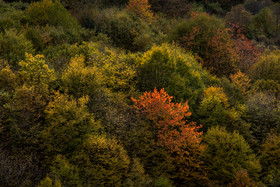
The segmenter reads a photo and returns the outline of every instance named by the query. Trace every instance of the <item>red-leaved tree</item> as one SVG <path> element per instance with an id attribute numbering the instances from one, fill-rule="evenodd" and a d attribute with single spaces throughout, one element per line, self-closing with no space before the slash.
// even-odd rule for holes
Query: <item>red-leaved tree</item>
<path id="1" fill-rule="evenodd" d="M 245 32 L 239 25 L 235 24 L 230 24 L 230 27 L 229 32 L 231 36 L 231 38 L 233 42 L 234 48 L 238 55 L 238 63 L 237 65 L 239 69 L 243 72 L 248 72 L 248 71 L 250 68 L 257 60 L 261 55 L 263 52 L 263 50 L 259 48 L 250 40 L 245 36 Z"/>
<path id="2" fill-rule="evenodd" d="M 137 100 L 133 98 L 132 99 L 135 108 L 140 111 L 140 113 L 152 121 L 155 126 L 159 146 L 162 146 L 166 148 L 174 160 L 174 163 L 177 167 L 180 172 L 178 172 L 176 177 L 186 184 L 190 182 L 198 181 L 202 181 L 206 179 L 204 171 L 203 172 L 202 162 L 200 159 L 201 155 L 204 150 L 204 146 L 201 144 L 202 132 L 198 132 L 202 125 L 197 125 L 193 122 L 188 122 L 186 118 L 190 116 L 189 107 L 187 102 L 183 104 L 179 103 L 171 103 L 172 96 L 169 96 L 162 88 L 159 92 L 155 87 L 154 92 L 146 92 Z"/>

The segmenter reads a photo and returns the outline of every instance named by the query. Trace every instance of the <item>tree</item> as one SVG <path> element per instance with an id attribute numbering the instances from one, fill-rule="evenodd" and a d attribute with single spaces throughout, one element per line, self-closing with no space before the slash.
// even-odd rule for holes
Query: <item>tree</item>
<path id="1" fill-rule="evenodd" d="M 238 60 L 237 67 L 243 72 L 248 72 L 251 67 L 255 64 L 258 59 L 262 54 L 263 50 L 257 47 L 256 46 L 253 42 L 246 37 L 246 31 L 243 30 L 240 26 L 236 25 L 231 25 L 230 31 L 231 37 L 233 41 L 233 45 L 234 49 L 238 55 Z"/>
<path id="2" fill-rule="evenodd" d="M 252 86 L 251 92 L 254 93 L 256 93 L 261 92 L 269 95 L 273 95 L 277 98 L 279 98 L 280 88 L 280 83 L 274 80 L 268 80 L 260 79 L 256 81 Z"/>
<path id="3" fill-rule="evenodd" d="M 125 180 L 128 176 L 129 168 L 130 161 L 126 151 L 116 140 L 109 137 L 102 136 L 98 135 L 94 135 L 87 138 L 82 145 L 81 149 L 79 149 L 78 154 L 73 157 L 74 162 L 79 166 L 80 170 L 80 175 L 83 181 L 83 184 L 87 186 L 96 185 L 100 186 L 111 185 L 116 186 L 114 185 L 121 186 L 124 184 Z"/>
<path id="4" fill-rule="evenodd" d="M 262 177 L 264 181 L 267 185 L 271 185 L 276 186 L 280 184 L 280 179 L 279 181 L 280 173 L 280 166 L 279 168 L 280 162 L 279 164 L 280 156 L 280 137 L 278 134 L 274 133 L 270 133 L 267 137 L 265 141 L 262 145 L 261 163 L 263 167 Z"/>
<path id="5" fill-rule="evenodd" d="M 41 141 L 41 148 L 43 149 L 47 159 L 46 162 L 47 164 L 55 155 L 60 154 L 68 156 L 73 154 L 73 153 L 81 148 L 83 143 L 88 136 L 93 133 L 98 133 L 101 128 L 100 124 L 94 120 L 94 116 L 87 111 L 87 107 L 88 97 L 83 97 L 76 100 L 69 96 L 56 92 L 51 100 L 45 110 L 45 123 L 44 127 L 39 136 Z"/>
<path id="6" fill-rule="evenodd" d="M 20 33 L 15 30 L 11 29 L 9 30 L 8 30 L 4 33 L 0 33 L 0 58 L 8 61 L 11 66 L 12 69 L 17 69 L 18 67 L 18 63 L 19 61 L 24 59 L 25 55 L 25 53 L 33 53 L 34 51 L 32 44 L 32 43 L 25 38 L 23 33 Z"/>
<path id="7" fill-rule="evenodd" d="M 230 75 L 230 78 L 233 84 L 237 86 L 240 90 L 244 96 L 246 96 L 251 86 L 250 81 L 251 83 L 251 81 L 248 76 L 240 71 L 239 70 L 236 74 Z"/>
<path id="8" fill-rule="evenodd" d="M 53 183 L 54 181 L 54 186 L 61 184 L 58 186 L 76 186 L 80 187 L 82 186 L 80 177 L 78 171 L 78 167 L 70 163 L 65 156 L 61 155 L 57 155 L 54 159 L 51 166 L 50 167 L 50 171 L 47 175 L 45 179 L 42 181 L 40 182 L 51 180 Z M 51 184 L 50 187 L 52 186 Z"/>
<path id="9" fill-rule="evenodd" d="M 170 36 L 170 40 L 174 41 L 180 44 L 185 49 L 194 53 L 202 59 L 202 65 L 207 68 L 210 72 L 219 76 L 223 76 L 224 75 L 228 76 L 235 71 L 237 63 L 238 58 L 238 54 L 234 48 L 234 44 L 231 39 L 231 37 L 223 22 L 219 19 L 214 16 L 210 16 L 205 13 L 193 13 L 192 18 L 188 22 L 184 22 L 178 25 L 173 31 Z"/>
<path id="10" fill-rule="evenodd" d="M 145 116 L 150 120 L 153 121 L 154 127 L 153 127 L 157 133 L 158 143 L 161 146 L 166 147 L 172 156 L 174 160 L 174 164 L 178 167 L 179 171 L 175 177 L 183 181 L 183 183 L 188 184 L 198 179 L 202 181 L 206 179 L 203 172 L 202 164 L 200 157 L 203 152 L 204 148 L 201 144 L 201 138 L 202 132 L 197 131 L 202 127 L 196 125 L 193 122 L 187 123 L 186 118 L 190 116 L 189 107 L 187 102 L 183 104 L 179 103 L 171 103 L 172 96 L 170 96 L 162 89 L 158 92 L 155 87 L 153 94 L 152 92 L 146 92 L 137 100 L 133 98 L 134 106 L 137 109 Z"/>
<path id="11" fill-rule="evenodd" d="M 243 5 L 238 5 L 233 7 L 232 7 L 230 11 L 226 14 L 226 20 L 228 24 L 232 24 L 237 25 L 245 31 L 245 32 L 248 31 L 249 23 L 250 25 L 252 15 L 248 12 L 246 10 Z"/>
<path id="12" fill-rule="evenodd" d="M 211 4 L 217 3 L 220 4 L 220 5 L 224 10 L 229 11 L 233 5 L 234 7 L 235 5 L 244 3 L 244 0 L 205 0 L 205 3 L 206 5 Z"/>
<path id="13" fill-rule="evenodd" d="M 67 29 L 68 28 L 77 27 L 77 22 L 58 0 L 53 1 L 51 0 L 44 0 L 42 1 L 34 2 L 27 8 L 26 12 L 30 22 L 33 24 L 43 26 L 49 25 L 56 26 L 60 26 Z"/>
<path id="14" fill-rule="evenodd" d="M 149 0 L 129 0 L 128 4 L 127 4 L 126 8 L 133 12 L 140 17 L 141 17 L 147 20 L 148 21 L 152 21 L 153 15 L 152 11 L 150 10 L 151 6 L 148 1 Z"/>
<path id="15" fill-rule="evenodd" d="M 203 130 L 205 131 L 209 128 L 213 126 L 219 125 L 224 126 L 229 130 L 238 130 L 234 128 L 241 128 L 242 130 L 244 134 L 245 130 L 246 129 L 242 129 L 248 124 L 243 123 L 241 119 L 242 114 L 245 112 L 244 107 L 238 103 L 235 107 L 231 107 L 227 96 L 224 92 L 223 88 L 219 87 L 214 87 L 212 86 L 206 89 L 205 89 L 202 96 L 202 100 L 199 105 L 197 112 L 199 121 L 203 126 Z"/>
<path id="16" fill-rule="evenodd" d="M 236 132 L 230 133 L 223 128 L 216 126 L 209 129 L 207 133 L 203 138 L 203 142 L 207 145 L 206 149 L 204 153 L 204 163 L 209 167 L 208 174 L 210 179 L 216 180 L 222 185 L 227 184 L 233 180 L 236 172 L 243 168 L 247 170 L 249 174 L 252 178 L 256 179 L 258 178 L 261 167 L 258 161 L 250 148 L 250 147 L 243 137 Z"/>
<path id="17" fill-rule="evenodd" d="M 132 187 L 135 186 L 146 186 L 151 185 L 152 180 L 146 173 L 145 175 L 145 170 L 140 162 L 138 158 L 134 158 L 132 161 L 131 167 L 129 171 L 129 175 L 127 179 L 126 180 L 126 184 L 124 185 Z"/>
<path id="18" fill-rule="evenodd" d="M 246 170 L 242 169 L 238 171 L 235 176 L 233 181 L 227 186 L 232 187 L 257 187 L 257 184 L 252 180 L 248 174 L 248 172 Z"/>
<path id="19" fill-rule="evenodd" d="M 257 14 L 253 17 L 253 21 L 252 22 L 249 26 L 249 29 L 251 34 L 254 38 L 258 38 L 260 36 L 266 36 L 264 37 L 269 38 L 273 37 L 275 32 L 277 28 L 276 23 L 276 19 L 272 11 L 269 7 L 265 7 Z"/>
<path id="20" fill-rule="evenodd" d="M 67 68 L 62 74 L 61 78 L 62 80 L 63 86 L 62 88 L 68 92 L 70 94 L 72 94 L 77 98 L 87 95 L 92 96 L 96 95 L 98 88 L 100 88 L 102 83 L 102 79 L 97 67 L 90 67 L 88 66 L 86 67 L 84 62 L 85 60 L 83 56 L 79 56 L 81 57 L 76 57 L 71 59 L 69 64 Z"/>
<path id="21" fill-rule="evenodd" d="M 250 77 L 254 80 L 262 79 L 267 80 L 273 80 L 278 82 L 279 84 L 280 82 L 280 52 L 279 50 L 276 50 L 272 51 L 268 51 L 263 54 L 259 59 L 252 67 L 250 70 Z"/>
<path id="22" fill-rule="evenodd" d="M 206 71 L 202 69 L 202 68 L 191 54 L 183 52 L 180 48 L 166 44 L 159 46 L 155 46 L 150 50 L 145 53 L 139 60 L 138 73 L 139 80 L 138 85 L 142 91 L 152 91 L 156 87 L 159 89 L 164 88 L 167 93 L 174 96 L 175 101 L 190 100 L 190 106 L 194 107 L 194 104 L 199 94 L 202 90 L 206 84 L 210 84 L 211 82 L 215 82 L 217 79 L 213 77 Z"/>
<path id="23" fill-rule="evenodd" d="M 54 70 L 50 69 L 45 60 L 43 55 L 38 55 L 34 56 L 30 54 L 26 53 L 26 59 L 18 63 L 20 67 L 19 72 L 19 76 L 21 81 L 27 86 L 34 86 L 41 94 L 45 94 L 47 95 L 49 87 L 50 82 L 55 81 Z"/>
<path id="24" fill-rule="evenodd" d="M 149 1 L 151 4 L 151 9 L 155 11 L 156 12 L 160 12 L 172 17 L 186 17 L 188 14 L 191 8 L 191 5 L 189 1 L 187 0 L 149 0 Z"/>
<path id="25" fill-rule="evenodd" d="M 246 104 L 247 106 L 247 110 L 248 116 L 246 120 L 250 123 L 252 124 L 251 128 L 253 136 L 255 136 L 255 137 L 258 141 L 257 145 L 254 145 L 258 148 L 260 148 L 260 143 L 262 143 L 265 139 L 271 130 L 275 131 L 279 131 L 280 127 L 280 107 L 279 109 L 280 104 L 279 100 L 274 96 L 269 94 L 259 93 L 255 93 L 248 99 Z"/>

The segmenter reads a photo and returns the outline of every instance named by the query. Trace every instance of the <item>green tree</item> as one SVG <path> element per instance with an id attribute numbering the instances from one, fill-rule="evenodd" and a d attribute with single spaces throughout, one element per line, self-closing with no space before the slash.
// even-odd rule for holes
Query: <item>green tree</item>
<path id="1" fill-rule="evenodd" d="M 25 38 L 23 33 L 18 32 L 15 30 L 8 30 L 4 33 L 0 33 L 0 58 L 3 59 L 7 60 L 13 69 L 19 68 L 18 67 L 18 63 L 19 61 L 24 59 L 25 55 L 25 53 L 33 53 L 34 51 L 32 44 L 32 43 Z"/>
<path id="2" fill-rule="evenodd" d="M 248 28 L 250 23 L 252 19 L 252 15 L 248 12 L 246 10 L 243 5 L 238 5 L 233 7 L 232 6 L 231 11 L 229 11 L 226 15 L 226 19 L 227 23 L 237 25 L 244 30 L 243 31 L 244 32 L 248 31 Z"/>
<path id="3" fill-rule="evenodd" d="M 253 37 L 257 38 L 261 36 L 265 36 L 265 37 L 269 38 L 273 37 L 275 32 L 277 28 L 276 22 L 276 18 L 275 16 L 269 7 L 265 7 L 257 14 L 253 17 L 253 20 L 249 27 L 250 32 Z"/>
<path id="4" fill-rule="evenodd" d="M 84 61 L 85 61 L 84 57 L 80 56 L 81 57 L 76 57 L 71 59 L 69 65 L 62 74 L 61 80 L 62 79 L 63 86 L 62 88 L 68 92 L 70 94 L 72 94 L 77 98 L 87 95 L 93 96 L 97 94 L 97 89 L 101 87 L 102 81 L 101 75 L 99 72 L 98 68 L 94 67 L 88 67 L 90 66 L 85 67 L 85 65 Z"/>
<path id="5" fill-rule="evenodd" d="M 84 185 L 98 185 L 102 186 L 107 185 L 112 185 L 121 186 L 125 180 L 128 176 L 129 168 L 130 161 L 126 151 L 124 149 L 115 139 L 107 138 L 103 136 L 91 136 L 84 142 L 78 154 L 74 157 L 75 163 L 79 165 L 80 170 L 81 174 L 81 178 L 83 179 Z"/>
<path id="6" fill-rule="evenodd" d="M 62 155 L 57 155 L 53 161 L 51 166 L 50 167 L 50 171 L 48 175 L 47 174 L 47 179 L 48 177 L 50 178 L 55 182 L 54 185 L 54 187 L 56 183 L 58 183 L 63 186 L 77 186 L 81 187 L 82 186 L 82 182 L 79 175 L 79 171 L 77 166 L 73 165 Z"/>
<path id="7" fill-rule="evenodd" d="M 278 131 L 279 131 L 280 126 L 280 105 L 279 101 L 275 96 L 267 94 L 261 93 L 256 93 L 249 98 L 246 104 L 247 105 L 248 115 L 246 120 L 252 124 L 251 127 L 253 137 L 254 136 L 255 136 L 259 143 L 255 146 L 258 147 L 266 137 L 271 130 Z"/>
<path id="8" fill-rule="evenodd" d="M 83 97 L 76 100 L 69 96 L 61 94 L 56 92 L 51 100 L 45 110 L 45 122 L 44 129 L 40 132 L 41 146 L 45 153 L 49 162 L 55 154 L 72 155 L 76 151 L 77 151 L 81 148 L 83 143 L 88 136 L 93 133 L 98 133 L 101 128 L 100 124 L 94 120 L 93 115 L 89 113 L 87 107 L 88 97 Z"/>
<path id="9" fill-rule="evenodd" d="M 222 87 L 213 87 L 213 86 L 204 90 L 202 97 L 202 101 L 201 101 L 197 110 L 198 117 L 197 117 L 200 123 L 203 124 L 203 130 L 207 130 L 208 128 L 213 126 L 220 125 L 225 126 L 229 130 L 237 130 L 248 135 L 248 131 L 245 129 L 248 129 L 247 125 L 241 118 L 245 112 L 245 107 L 238 102 L 235 106 L 231 106 L 227 96 L 224 91 Z"/>
<path id="10" fill-rule="evenodd" d="M 267 136 L 267 137 L 265 141 L 262 145 L 261 163 L 263 167 L 262 176 L 263 180 L 267 185 L 276 186 L 280 184 L 280 179 L 279 181 L 280 173 L 280 169 L 279 165 L 280 165 L 279 161 L 280 151 L 280 137 L 277 133 L 272 133 Z"/>
<path id="11" fill-rule="evenodd" d="M 280 76 L 280 52 L 279 50 L 275 50 L 273 51 L 268 51 L 262 55 L 258 61 L 254 64 L 250 70 L 250 74 L 249 74 L 252 79 L 256 81 L 256 80 L 260 79 L 269 80 L 273 80 L 278 82 L 279 84 Z"/>
<path id="12" fill-rule="evenodd" d="M 251 92 L 256 93 L 260 92 L 265 93 L 269 95 L 273 95 L 277 98 L 278 98 L 280 91 L 280 83 L 276 80 L 268 80 L 260 79 L 256 81 L 252 86 Z"/>
<path id="13" fill-rule="evenodd" d="M 26 12 L 30 22 L 36 25 L 39 25 L 44 26 L 48 24 L 48 25 L 57 26 L 61 26 L 64 28 L 68 28 L 75 27 L 77 26 L 77 22 L 58 0 L 53 1 L 51 0 L 44 0 L 42 1 L 34 2 L 27 8 Z"/>
<path id="14" fill-rule="evenodd" d="M 142 91 L 151 91 L 156 87 L 159 89 L 164 88 L 169 94 L 174 96 L 175 101 L 188 100 L 191 107 L 193 106 L 198 96 L 201 92 L 205 85 L 215 81 L 216 79 L 207 73 L 198 63 L 192 55 L 185 53 L 177 47 L 168 45 L 169 44 L 164 44 L 161 46 L 155 46 L 150 50 L 145 53 L 139 60 L 138 73 L 139 81 L 138 85 Z"/>
<path id="15" fill-rule="evenodd" d="M 250 147 L 243 137 L 236 132 L 230 133 L 223 128 L 217 126 L 210 129 L 203 138 L 204 143 L 207 145 L 206 149 L 204 153 L 204 163 L 209 167 L 208 174 L 209 178 L 217 181 L 223 185 L 227 184 L 233 180 L 236 172 L 242 168 L 247 170 L 250 176 L 254 179 L 258 179 L 259 173 L 261 171 L 261 167 L 258 161 L 250 148 Z"/>

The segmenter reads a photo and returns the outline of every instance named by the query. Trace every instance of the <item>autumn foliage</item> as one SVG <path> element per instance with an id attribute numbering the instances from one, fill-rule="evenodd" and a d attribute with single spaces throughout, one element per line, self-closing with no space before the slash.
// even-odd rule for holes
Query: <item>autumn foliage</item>
<path id="1" fill-rule="evenodd" d="M 194 178 L 205 179 L 201 166 L 202 162 L 198 159 L 203 151 L 204 151 L 204 147 L 201 143 L 202 132 L 198 132 L 202 125 L 197 125 L 193 122 L 188 122 L 186 118 L 190 117 L 189 107 L 187 101 L 183 104 L 179 103 L 171 103 L 172 96 L 169 96 L 162 88 L 159 92 L 155 87 L 154 92 L 145 92 L 138 100 L 131 98 L 134 103 L 134 108 L 138 109 L 140 112 L 142 114 L 152 121 L 155 126 L 157 132 L 158 144 L 167 148 L 169 152 L 173 157 L 175 163 L 180 171 L 177 177 L 184 180 L 189 181 Z"/>
<path id="2" fill-rule="evenodd" d="M 247 94 L 249 89 L 251 85 L 251 81 L 248 76 L 240 71 L 239 70 L 236 74 L 230 75 L 230 78 L 233 84 L 237 86 L 240 90 L 243 95 L 246 95 Z"/>
<path id="3" fill-rule="evenodd" d="M 231 25 L 228 31 L 229 31 L 233 44 L 234 49 L 238 55 L 238 61 L 237 65 L 239 69 L 243 72 L 247 72 L 254 63 L 256 63 L 256 62 L 263 52 L 263 50 L 259 48 L 250 40 L 245 36 L 245 31 L 239 25 L 231 24 Z"/>
<path id="4" fill-rule="evenodd" d="M 178 26 L 173 34 L 173 39 L 177 42 L 184 48 L 189 51 L 191 51 L 201 58 L 203 66 L 207 68 L 210 72 L 218 76 L 228 76 L 233 73 L 234 73 L 239 69 L 243 72 L 245 72 L 255 63 L 257 59 L 261 54 L 262 50 L 256 47 L 245 35 L 243 30 L 237 25 L 231 24 L 229 28 L 226 28 L 224 23 L 219 19 L 214 16 L 211 16 L 205 13 L 201 13 L 193 12 L 190 20 L 189 21 Z"/>
<path id="5" fill-rule="evenodd" d="M 153 14 L 151 10 L 150 11 L 151 6 L 148 1 L 149 0 L 129 0 L 129 2 L 126 7 L 126 8 L 130 10 L 140 17 L 141 17 L 150 21 L 153 17 Z"/>

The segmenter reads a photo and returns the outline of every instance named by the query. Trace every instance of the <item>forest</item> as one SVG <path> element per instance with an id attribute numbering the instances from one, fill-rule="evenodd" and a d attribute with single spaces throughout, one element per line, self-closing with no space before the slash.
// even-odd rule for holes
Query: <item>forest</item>
<path id="1" fill-rule="evenodd" d="M 280 186 L 280 2 L 276 0 L 43 0 L 18 0 L 10 1 L 0 0 L 0 187 L 81 187 L 85 186 L 166 187 L 204 186 L 252 187 Z"/>

